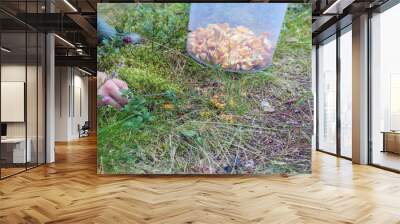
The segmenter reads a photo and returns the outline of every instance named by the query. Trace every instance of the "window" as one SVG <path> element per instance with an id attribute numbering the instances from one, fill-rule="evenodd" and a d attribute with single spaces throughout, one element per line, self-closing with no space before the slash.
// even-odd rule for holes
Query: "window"
<path id="1" fill-rule="evenodd" d="M 37 166 L 45 162 L 45 62 L 46 55 L 45 50 L 45 35 L 10 16 L 4 13 L 0 13 L 1 20 L 5 20 L 0 25 L 0 45 L 1 49 L 0 66 L 0 87 L 1 93 L 0 104 L 2 137 L 0 147 L 0 177 L 1 179 Z M 33 2 L 19 2 L 18 5 L 21 9 L 21 17 L 24 12 L 33 13 L 40 12 L 40 7 L 44 2 L 38 1 Z M 3 6 L 3 1 L 0 5 Z"/>
<path id="2" fill-rule="evenodd" d="M 340 123 L 341 121 L 340 128 L 340 151 L 341 156 L 352 158 L 352 38 L 351 25 L 343 30 L 340 39 Z"/>
<path id="3" fill-rule="evenodd" d="M 334 36 L 319 46 L 318 51 L 318 125 L 318 149 L 324 151 L 332 153 L 336 153 L 336 74 L 336 36 Z"/>
<path id="4" fill-rule="evenodd" d="M 400 32 L 393 28 L 398 26 L 398 21 L 400 21 L 400 5 L 397 5 L 379 14 L 374 15 L 371 19 L 371 41 L 371 64 L 372 68 L 371 75 L 371 112 L 370 110 L 372 148 L 371 153 L 371 160 L 373 164 L 396 170 L 400 170 L 400 81 L 400 64 L 398 58 L 398 52 L 400 52 Z"/>

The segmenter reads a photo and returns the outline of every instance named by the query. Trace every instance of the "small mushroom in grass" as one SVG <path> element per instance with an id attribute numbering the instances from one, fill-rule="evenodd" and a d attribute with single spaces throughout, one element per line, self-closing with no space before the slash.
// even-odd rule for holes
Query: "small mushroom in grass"
<path id="1" fill-rule="evenodd" d="M 216 108 L 217 109 L 221 110 L 225 109 L 225 105 L 226 106 L 224 102 L 220 99 L 221 97 L 217 95 L 215 95 L 215 97 L 214 95 L 210 101 L 212 106 Z"/>
<path id="2" fill-rule="evenodd" d="M 220 118 L 226 122 L 231 123 L 232 123 L 236 120 L 235 119 L 234 115 L 227 114 L 224 114 L 220 115 Z"/>
<path id="3" fill-rule="evenodd" d="M 163 107 L 165 110 L 172 110 L 176 107 L 171 103 L 168 102 L 164 104 Z"/>

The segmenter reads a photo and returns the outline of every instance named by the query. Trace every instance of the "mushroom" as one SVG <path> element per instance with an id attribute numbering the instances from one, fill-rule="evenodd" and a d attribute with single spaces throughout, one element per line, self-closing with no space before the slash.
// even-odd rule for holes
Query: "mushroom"
<path id="1" fill-rule="evenodd" d="M 201 27 L 189 34 L 187 46 L 188 51 L 201 60 L 207 63 L 215 65 L 220 65 L 223 69 L 242 71 L 249 71 L 265 67 L 271 60 L 273 47 L 269 38 L 269 33 L 265 32 L 258 35 L 248 28 L 243 26 L 231 27 L 226 23 L 222 23 L 220 24 L 209 24 L 206 28 Z"/>

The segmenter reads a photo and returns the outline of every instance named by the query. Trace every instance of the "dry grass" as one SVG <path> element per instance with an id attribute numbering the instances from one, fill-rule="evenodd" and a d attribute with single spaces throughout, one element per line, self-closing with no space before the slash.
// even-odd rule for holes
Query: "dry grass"
<path id="1" fill-rule="evenodd" d="M 311 160 L 312 111 L 311 76 L 311 11 L 309 5 L 290 5 L 273 61 L 273 65 L 264 71 L 253 74 L 241 74 L 227 73 L 215 68 L 210 68 L 199 65 L 186 55 L 184 48 L 185 41 L 176 41 L 164 42 L 170 34 L 146 36 L 147 42 L 140 46 L 124 46 L 115 50 L 118 43 L 111 41 L 99 47 L 99 68 L 110 72 L 115 71 L 127 80 L 146 72 L 146 79 L 134 78 L 130 86 L 134 91 L 135 97 L 144 98 L 144 108 L 151 113 L 153 119 L 125 129 L 124 125 L 114 125 L 122 120 L 121 112 L 106 108 L 99 108 L 99 126 L 102 137 L 99 141 L 99 169 L 101 173 L 184 173 L 239 174 L 304 173 L 310 172 Z M 109 5 L 100 5 L 99 12 L 114 16 L 109 21 L 123 30 L 144 33 L 142 24 L 154 17 L 138 20 L 135 16 L 151 16 L 145 13 L 157 13 L 168 16 L 169 11 L 178 12 L 174 14 L 175 18 L 168 18 L 180 35 L 186 35 L 187 15 L 187 5 L 183 4 L 162 6 L 147 5 L 142 15 L 137 13 L 138 8 L 132 7 L 119 8 L 117 12 Z M 267 113 L 259 104 L 265 100 L 274 108 Z M 167 29 L 158 21 L 154 27 L 160 30 Z M 146 84 L 148 88 L 139 88 Z"/>

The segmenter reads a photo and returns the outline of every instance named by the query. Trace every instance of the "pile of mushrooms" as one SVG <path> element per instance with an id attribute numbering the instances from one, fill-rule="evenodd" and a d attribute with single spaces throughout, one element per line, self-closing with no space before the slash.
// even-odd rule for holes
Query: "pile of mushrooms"
<path id="1" fill-rule="evenodd" d="M 214 65 L 220 65 L 224 70 L 245 71 L 249 71 L 262 69 L 271 63 L 273 48 L 269 39 L 269 34 L 266 32 L 256 35 L 253 31 L 248 28 L 243 26 L 231 27 L 226 23 L 220 24 L 210 24 L 205 28 L 200 27 L 189 34 L 187 44 L 187 49 L 189 53 L 206 63 Z"/>

